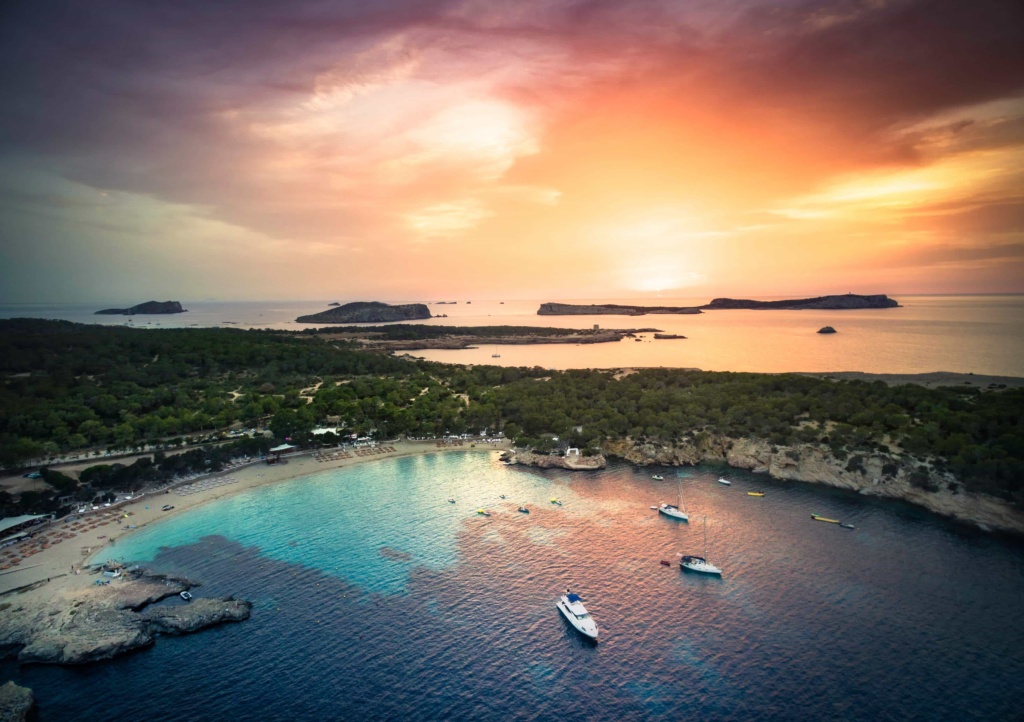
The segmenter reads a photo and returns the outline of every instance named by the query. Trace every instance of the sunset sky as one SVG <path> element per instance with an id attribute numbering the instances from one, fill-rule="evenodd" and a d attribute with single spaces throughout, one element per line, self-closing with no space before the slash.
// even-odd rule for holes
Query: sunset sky
<path id="1" fill-rule="evenodd" d="M 739 0 L 631 1 L 355 0 L 322 1 L 98 0 L 65 3 L 9 0 L 0 11 L 0 302 L 286 299 L 425 301 L 447 298 L 585 299 L 654 296 L 762 296 L 843 292 L 928 293 L 1024 292 L 1024 4 L 1017 0 L 887 0 L 804 2 Z"/>

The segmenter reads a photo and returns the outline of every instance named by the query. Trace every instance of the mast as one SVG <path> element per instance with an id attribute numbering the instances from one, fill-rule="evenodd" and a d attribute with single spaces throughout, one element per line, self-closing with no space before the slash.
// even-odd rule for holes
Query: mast
<path id="1" fill-rule="evenodd" d="M 706 560 L 707 554 L 706 529 L 706 514 L 703 519 L 704 525 L 704 530 L 703 528 L 704 534 L 704 557 Z"/>

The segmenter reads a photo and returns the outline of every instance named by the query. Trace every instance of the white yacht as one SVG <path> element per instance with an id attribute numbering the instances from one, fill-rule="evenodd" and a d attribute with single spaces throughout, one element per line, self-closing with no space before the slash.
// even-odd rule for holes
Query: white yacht
<path id="1" fill-rule="evenodd" d="M 715 575 L 721 575 L 723 571 L 709 562 L 703 556 L 685 555 L 681 557 L 680 566 L 682 568 L 697 572 Z M 707 555 L 706 516 L 704 518 L 704 554 Z"/>
<path id="2" fill-rule="evenodd" d="M 580 596 L 567 589 L 565 594 L 560 597 L 556 604 L 559 609 L 572 625 L 576 629 L 585 636 L 596 641 L 598 637 L 598 626 L 587 611 Z"/>
<path id="3" fill-rule="evenodd" d="M 672 518 L 684 521 L 688 521 L 688 515 L 682 504 L 681 497 L 681 480 L 677 482 L 677 505 L 661 503 L 658 509 L 659 513 L 663 514 Z"/>
<path id="4" fill-rule="evenodd" d="M 722 477 L 718 478 L 718 483 L 725 485 L 731 485 L 732 482 Z"/>

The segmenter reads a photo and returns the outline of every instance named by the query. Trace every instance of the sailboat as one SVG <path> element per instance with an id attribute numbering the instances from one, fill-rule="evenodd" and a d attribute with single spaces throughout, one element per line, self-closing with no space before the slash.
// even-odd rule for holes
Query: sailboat
<path id="1" fill-rule="evenodd" d="M 697 572 L 716 575 L 723 574 L 719 568 L 709 563 L 705 558 L 707 553 L 706 520 L 706 516 L 704 516 L 704 556 L 697 556 L 687 555 L 683 556 L 679 566 L 683 569 L 686 569 Z"/>
<path id="2" fill-rule="evenodd" d="M 657 508 L 660 513 L 675 519 L 683 521 L 688 521 L 688 515 L 683 507 L 681 499 L 681 480 L 677 480 L 677 504 L 673 505 L 663 503 Z"/>

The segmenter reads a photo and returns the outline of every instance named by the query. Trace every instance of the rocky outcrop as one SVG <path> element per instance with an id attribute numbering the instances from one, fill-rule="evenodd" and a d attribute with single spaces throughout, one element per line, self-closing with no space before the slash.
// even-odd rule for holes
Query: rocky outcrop
<path id="1" fill-rule="evenodd" d="M 178 301 L 149 301 L 124 309 L 113 308 L 96 311 L 94 315 L 149 315 L 172 314 L 187 312 Z"/>
<path id="2" fill-rule="evenodd" d="M 683 335 L 672 334 L 664 333 L 655 333 L 653 336 L 654 339 L 664 340 L 673 339 L 686 339 L 687 337 Z"/>
<path id="3" fill-rule="evenodd" d="M 513 465 L 522 465 L 545 469 L 558 468 L 576 471 L 596 470 L 607 468 L 607 459 L 601 454 L 586 456 L 574 454 L 568 456 L 558 455 L 537 454 L 526 450 L 513 449 L 505 452 L 500 456 L 501 460 Z"/>
<path id="4" fill-rule="evenodd" d="M 1002 500 L 984 495 L 967 493 L 952 475 L 932 469 L 925 460 L 912 460 L 890 455 L 852 455 L 842 460 L 835 457 L 828 446 L 809 444 L 776 447 L 765 440 L 727 437 L 713 434 L 700 434 L 676 444 L 640 443 L 627 439 L 604 442 L 603 449 L 605 454 L 639 465 L 692 465 L 704 462 L 717 462 L 783 479 L 822 484 L 852 490 L 867 495 L 899 499 L 922 506 L 938 514 L 976 525 L 984 529 L 1024 534 L 1024 511 Z"/>
<path id="5" fill-rule="evenodd" d="M 612 304 L 599 304 L 585 305 L 554 303 L 542 303 L 536 314 L 540 315 L 625 315 L 634 316 L 650 314 L 699 314 L 703 311 L 696 307 L 640 306 L 632 306 Z"/>
<path id="6" fill-rule="evenodd" d="M 354 302 L 326 310 L 322 312 L 297 318 L 295 322 L 302 323 L 342 324 L 347 323 L 376 323 L 402 321 L 431 318 L 431 314 L 426 304 L 391 305 L 379 302 Z"/>
<path id="7" fill-rule="evenodd" d="M 31 689 L 17 685 L 13 681 L 9 681 L 0 687 L 0 722 L 22 722 L 27 719 L 35 703 L 34 696 Z"/>
<path id="8" fill-rule="evenodd" d="M 819 334 L 834 334 L 838 332 L 831 326 L 824 326 L 816 332 Z"/>
<path id="9" fill-rule="evenodd" d="M 832 310 L 877 309 L 900 307 L 896 301 L 883 294 L 872 295 L 844 294 L 809 298 L 772 301 L 759 301 L 743 299 L 717 298 L 701 308 L 710 310 L 725 309 L 786 310 L 804 310 L 815 309 Z"/>
<path id="10" fill-rule="evenodd" d="M 250 602 L 232 599 L 196 598 L 189 604 L 158 606 L 148 606 L 154 602 L 176 595 L 193 585 L 189 580 L 137 571 L 110 586 L 97 587 L 73 596 L 59 596 L 49 600 L 45 605 L 7 610 L 0 622 L 0 658 L 16 656 L 20 663 L 80 664 L 110 659 L 153 644 L 158 634 L 186 634 L 224 623 L 248 619 L 251 607 Z"/>

